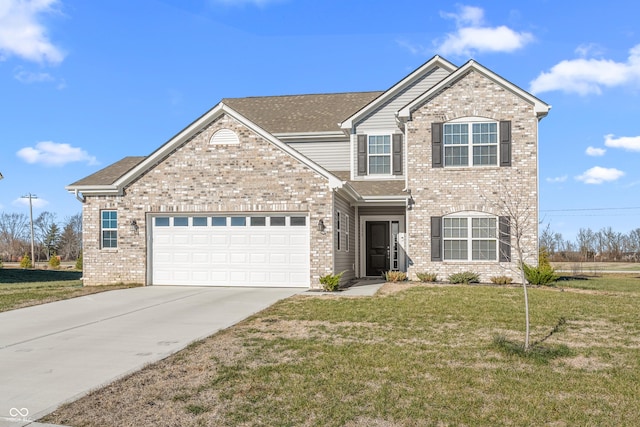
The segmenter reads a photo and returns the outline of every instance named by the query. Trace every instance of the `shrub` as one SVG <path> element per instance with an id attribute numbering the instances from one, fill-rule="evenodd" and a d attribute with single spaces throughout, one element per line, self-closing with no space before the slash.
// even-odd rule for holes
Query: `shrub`
<path id="1" fill-rule="evenodd" d="M 431 273 L 424 272 L 420 273 L 416 273 L 416 275 L 421 282 L 437 282 L 437 274 L 435 273 Z"/>
<path id="2" fill-rule="evenodd" d="M 321 276 L 319 280 L 324 290 L 327 291 L 333 292 L 338 290 L 341 278 L 344 272 L 341 272 L 337 274 L 328 274 L 324 276 Z"/>
<path id="3" fill-rule="evenodd" d="M 82 270 L 83 268 L 83 257 L 82 253 L 80 253 L 76 262 L 75 267 L 78 270 Z"/>
<path id="4" fill-rule="evenodd" d="M 451 274 L 448 278 L 449 282 L 455 284 L 460 284 L 479 283 L 479 274 L 469 271 L 459 273 Z"/>
<path id="5" fill-rule="evenodd" d="M 27 253 L 25 253 L 20 262 L 20 267 L 24 269 L 28 268 L 32 268 L 32 264 L 31 259 Z"/>
<path id="6" fill-rule="evenodd" d="M 389 282 L 398 282 L 407 280 L 407 276 L 405 272 L 397 271 L 387 271 L 389 272 L 385 272 L 385 279 Z"/>
<path id="7" fill-rule="evenodd" d="M 512 283 L 513 281 L 514 280 L 510 277 L 506 276 L 502 275 L 504 276 L 495 276 L 490 278 L 491 282 L 498 285 L 507 285 Z"/>
<path id="8" fill-rule="evenodd" d="M 59 269 L 60 267 L 60 257 L 54 254 L 50 257 L 48 264 L 49 266 L 50 267 L 54 269 Z"/>
<path id="9" fill-rule="evenodd" d="M 553 282 L 558 280 L 559 276 L 555 274 L 555 270 L 549 265 L 536 267 L 523 263 L 522 267 L 524 271 L 527 282 L 533 285 L 543 285 L 541 286 L 549 285 Z"/>

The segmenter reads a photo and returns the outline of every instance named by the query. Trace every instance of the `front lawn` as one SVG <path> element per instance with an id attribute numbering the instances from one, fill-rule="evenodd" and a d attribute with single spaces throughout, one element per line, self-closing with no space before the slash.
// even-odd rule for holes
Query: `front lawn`
<path id="1" fill-rule="evenodd" d="M 541 340 L 559 324 L 558 330 L 536 348 L 535 356 L 523 357 L 498 343 L 523 343 L 523 304 L 521 287 L 399 284 L 385 286 L 377 297 L 357 298 L 300 295 L 281 302 L 236 326 L 194 344 L 183 351 L 54 412 L 43 421 L 76 426 L 135 425 L 174 426 L 401 426 L 464 425 L 471 426 L 588 425 L 613 426 L 640 424 L 640 277 L 620 276 L 615 279 L 589 278 L 590 289 L 575 289 L 572 281 L 564 281 L 559 288 L 530 288 L 532 341 Z"/>
<path id="2" fill-rule="evenodd" d="M 90 294 L 135 286 L 122 284 L 105 286 L 84 287 L 81 280 L 82 272 L 76 271 L 65 271 L 33 269 L 1 268 L 0 273 L 0 312 Z"/>

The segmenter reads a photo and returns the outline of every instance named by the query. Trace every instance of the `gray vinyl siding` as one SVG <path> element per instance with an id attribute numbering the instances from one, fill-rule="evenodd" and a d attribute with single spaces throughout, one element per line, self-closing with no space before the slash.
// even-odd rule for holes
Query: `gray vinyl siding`
<path id="1" fill-rule="evenodd" d="M 432 87 L 450 74 L 450 72 L 441 68 L 434 68 L 431 72 L 424 75 L 413 84 L 402 91 L 375 110 L 359 122 L 355 124 L 356 134 L 365 134 L 396 133 L 400 132 L 396 120 L 396 112 L 427 91 Z M 357 171 L 357 161 L 358 157 L 357 148 L 357 135 L 351 135 L 353 155 L 353 170 Z"/>
<path id="2" fill-rule="evenodd" d="M 356 124 L 357 133 L 373 133 L 377 131 L 389 131 L 397 128 L 395 113 L 403 107 L 421 95 L 450 74 L 448 71 L 441 68 L 435 68 L 431 72 L 426 74 L 419 79 L 412 85 L 408 87 L 367 116 L 363 120 Z"/>
<path id="3" fill-rule="evenodd" d="M 334 224 L 333 230 L 334 252 L 334 270 L 336 274 L 344 271 L 342 278 L 342 283 L 355 278 L 355 256 L 356 252 L 355 243 L 355 234 L 357 230 L 355 219 L 355 209 L 351 207 L 347 201 L 336 194 L 334 201 L 334 214 L 333 218 Z M 345 251 L 345 242 L 346 238 L 344 229 L 343 227 L 342 248 L 339 252 L 336 238 L 337 234 L 335 227 L 336 210 L 341 212 L 341 215 L 349 215 L 349 250 Z M 341 218 L 343 224 L 346 218 Z"/>
<path id="4" fill-rule="evenodd" d="M 315 162 L 327 170 L 336 171 L 348 171 L 350 162 L 349 151 L 349 140 L 342 141 L 316 142 L 292 142 L 288 143 L 289 146 Z"/>

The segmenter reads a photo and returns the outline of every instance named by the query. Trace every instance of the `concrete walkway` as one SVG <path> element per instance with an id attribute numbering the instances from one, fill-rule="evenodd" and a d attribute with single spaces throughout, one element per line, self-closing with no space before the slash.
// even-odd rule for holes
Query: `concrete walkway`
<path id="1" fill-rule="evenodd" d="M 300 289 L 282 288 L 158 287 L 153 286 L 108 292 L 0 313 L 0 427 L 37 426 L 33 421 L 51 412 L 63 403 L 72 401 L 125 375 L 179 351 L 194 341 L 211 335 L 240 321 L 280 300 L 304 291 Z"/>

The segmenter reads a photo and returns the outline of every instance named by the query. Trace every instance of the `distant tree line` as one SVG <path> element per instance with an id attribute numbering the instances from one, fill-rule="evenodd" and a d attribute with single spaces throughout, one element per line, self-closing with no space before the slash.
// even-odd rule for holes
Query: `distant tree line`
<path id="1" fill-rule="evenodd" d="M 614 262 L 618 261 L 635 262 L 640 262 L 640 228 L 636 228 L 628 233 L 615 232 L 611 227 L 606 227 L 598 231 L 594 231 L 589 228 L 580 228 L 574 241 L 564 240 L 561 233 L 553 232 L 548 225 L 540 234 L 539 241 L 540 247 L 545 249 L 552 261 L 599 261 Z"/>
<path id="2" fill-rule="evenodd" d="M 44 210 L 33 222 L 34 230 L 34 250 L 35 262 L 41 262 L 48 261 L 52 255 L 60 256 L 61 260 L 72 261 L 78 258 L 82 250 L 82 217 L 80 213 L 66 218 L 62 222 L 57 221 L 56 214 Z M 21 213 L 8 213 L 2 212 L 0 216 L 0 259 L 5 262 L 16 262 L 26 253 L 31 254 L 31 238 L 30 219 L 28 215 Z"/>

